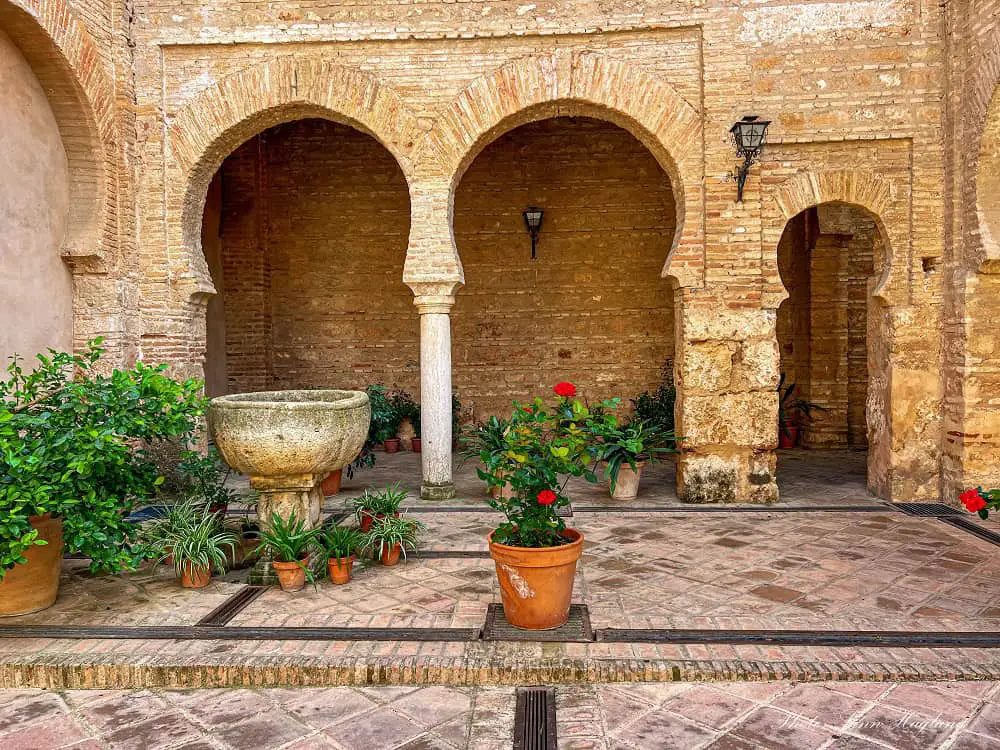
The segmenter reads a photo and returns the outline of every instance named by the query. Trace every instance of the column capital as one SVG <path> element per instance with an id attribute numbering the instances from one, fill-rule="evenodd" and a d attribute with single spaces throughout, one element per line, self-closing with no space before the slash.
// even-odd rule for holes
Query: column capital
<path id="1" fill-rule="evenodd" d="M 455 292 L 460 284 L 453 281 L 446 282 L 418 282 L 409 284 L 415 295 L 414 302 L 419 314 L 441 313 L 448 314 L 455 303 Z"/>

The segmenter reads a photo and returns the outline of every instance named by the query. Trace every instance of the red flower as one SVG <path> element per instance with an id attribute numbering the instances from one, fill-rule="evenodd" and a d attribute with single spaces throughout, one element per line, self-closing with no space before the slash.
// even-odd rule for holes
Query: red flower
<path id="1" fill-rule="evenodd" d="M 970 489 L 960 495 L 959 498 L 968 511 L 974 513 L 987 507 L 987 503 L 981 495 L 978 489 Z"/>
<path id="2" fill-rule="evenodd" d="M 575 385 L 569 382 L 564 381 L 555 385 L 553 389 L 557 396 L 568 398 L 576 396 L 577 392 Z"/>
<path id="3" fill-rule="evenodd" d="M 542 505 L 551 505 L 556 501 L 557 497 L 556 493 L 551 490 L 547 489 L 539 492 L 537 498 L 538 503 Z"/>

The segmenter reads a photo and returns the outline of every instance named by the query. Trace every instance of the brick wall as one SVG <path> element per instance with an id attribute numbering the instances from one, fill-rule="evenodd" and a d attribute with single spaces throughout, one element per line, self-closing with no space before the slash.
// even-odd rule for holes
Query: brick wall
<path id="1" fill-rule="evenodd" d="M 465 174 L 455 197 L 455 235 L 467 282 L 459 292 L 453 315 L 454 383 L 464 402 L 473 407 L 476 417 L 509 410 L 511 399 L 524 400 L 547 393 L 558 380 L 575 381 L 589 399 L 634 395 L 659 383 L 661 364 L 673 355 L 673 301 L 668 281 L 659 276 L 673 239 L 675 222 L 673 196 L 669 180 L 648 150 L 624 129 L 588 118 L 556 118 L 516 128 L 483 151 Z M 530 259 L 530 241 L 520 212 L 532 204 L 545 210 L 536 261 Z"/>

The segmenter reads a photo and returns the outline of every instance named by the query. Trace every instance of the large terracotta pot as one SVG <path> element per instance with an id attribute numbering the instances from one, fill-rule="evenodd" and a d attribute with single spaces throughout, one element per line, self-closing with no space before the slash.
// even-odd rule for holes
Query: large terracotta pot
<path id="1" fill-rule="evenodd" d="M 201 588 L 205 587 L 211 582 L 211 567 L 198 567 L 188 563 L 184 565 L 181 578 L 181 586 L 187 588 Z"/>
<path id="2" fill-rule="evenodd" d="M 341 488 L 342 481 L 343 469 L 341 468 L 329 473 L 326 478 L 322 481 L 321 486 L 322 493 L 325 497 L 338 494 Z"/>
<path id="3" fill-rule="evenodd" d="M 622 463 L 619 468 L 617 480 L 615 487 L 611 494 L 612 498 L 616 500 L 631 500 L 636 498 L 638 494 L 642 469 L 648 463 L 644 460 L 637 460 L 635 472 L 628 463 Z"/>
<path id="4" fill-rule="evenodd" d="M 567 621 L 571 602 L 576 566 L 582 551 L 583 535 L 575 529 L 567 529 L 562 533 L 571 543 L 555 547 L 539 548 L 516 547 L 494 543 L 490 533 L 489 542 L 490 553 L 495 562 L 505 616 L 508 622 L 515 627 L 528 630 L 546 630 L 561 626 Z"/>
<path id="5" fill-rule="evenodd" d="M 345 584 L 349 582 L 351 578 L 353 565 L 356 559 L 354 555 L 343 558 L 335 558 L 331 557 L 328 561 L 328 572 L 331 582 L 335 584 Z"/>
<path id="6" fill-rule="evenodd" d="M 295 592 L 304 588 L 306 580 L 305 566 L 308 560 L 303 560 L 299 562 L 288 562 L 272 561 L 271 564 L 274 571 L 277 576 L 282 590 L 289 592 Z"/>
<path id="7" fill-rule="evenodd" d="M 24 554 L 28 563 L 16 565 L 7 572 L 0 584 L 0 616 L 14 616 L 39 611 L 52 606 L 57 598 L 63 553 L 62 519 L 52 518 L 50 514 L 30 517 L 30 523 L 39 533 L 39 539 L 45 540 L 48 544 L 32 546 Z"/>

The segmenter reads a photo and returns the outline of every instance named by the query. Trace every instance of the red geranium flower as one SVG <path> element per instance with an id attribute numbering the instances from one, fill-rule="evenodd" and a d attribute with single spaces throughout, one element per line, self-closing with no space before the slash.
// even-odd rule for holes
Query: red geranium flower
<path id="1" fill-rule="evenodd" d="M 553 389 L 557 396 L 568 398 L 573 397 L 577 394 L 577 392 L 575 385 L 569 382 L 564 381 L 555 385 Z"/>
<path id="2" fill-rule="evenodd" d="M 557 497 L 556 493 L 551 490 L 547 489 L 539 492 L 536 499 L 540 505 L 551 505 L 556 501 Z"/>
<path id="3" fill-rule="evenodd" d="M 987 507 L 987 503 L 982 497 L 977 489 L 970 489 L 960 495 L 959 498 L 968 511 L 974 513 Z"/>

